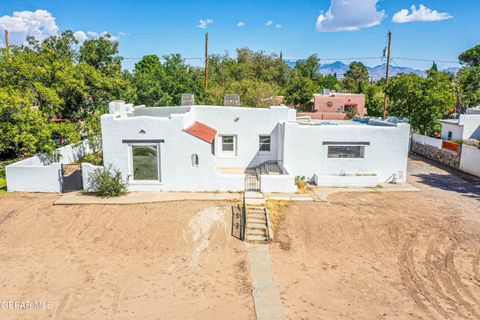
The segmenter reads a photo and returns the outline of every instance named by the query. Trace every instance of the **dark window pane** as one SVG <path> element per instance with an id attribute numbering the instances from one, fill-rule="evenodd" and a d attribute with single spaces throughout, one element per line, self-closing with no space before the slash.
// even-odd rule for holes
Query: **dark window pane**
<path id="1" fill-rule="evenodd" d="M 364 156 L 364 146 L 329 146 L 328 149 L 328 158 L 363 158 Z"/>
<path id="2" fill-rule="evenodd" d="M 234 137 L 232 136 L 223 136 L 222 139 L 222 151 L 234 151 Z"/>
<path id="3" fill-rule="evenodd" d="M 158 180 L 158 151 L 156 146 L 132 146 L 133 178 L 135 180 Z"/>
<path id="4" fill-rule="evenodd" d="M 260 151 L 264 151 L 269 152 L 271 147 L 271 137 L 269 136 L 260 136 L 259 139 L 259 149 Z"/>

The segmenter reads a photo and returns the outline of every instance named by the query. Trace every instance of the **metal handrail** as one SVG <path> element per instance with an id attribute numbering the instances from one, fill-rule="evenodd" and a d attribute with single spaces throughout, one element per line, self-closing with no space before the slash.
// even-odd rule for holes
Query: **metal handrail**
<path id="1" fill-rule="evenodd" d="M 240 237 L 242 241 L 245 241 L 246 225 L 246 205 L 245 196 L 245 192 L 243 192 L 242 203 L 242 209 L 241 220 L 241 224 Z"/>

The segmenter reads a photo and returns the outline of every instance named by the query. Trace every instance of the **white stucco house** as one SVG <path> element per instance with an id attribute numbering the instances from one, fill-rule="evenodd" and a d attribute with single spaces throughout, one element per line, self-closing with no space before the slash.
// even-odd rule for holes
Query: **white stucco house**
<path id="1" fill-rule="evenodd" d="M 130 191 L 228 191 L 255 190 L 266 192 L 296 192 L 295 176 L 301 176 L 320 185 L 373 185 L 393 180 L 404 182 L 406 175 L 410 128 L 409 123 L 368 119 L 325 121 L 296 116 L 296 110 L 283 106 L 275 106 L 268 108 L 257 108 L 214 106 L 147 107 L 129 105 L 121 101 L 114 101 L 109 105 L 110 113 L 101 116 L 102 140 L 104 164 L 118 169 L 128 178 Z"/>
<path id="2" fill-rule="evenodd" d="M 447 119 L 439 120 L 442 126 L 441 135 L 442 140 L 462 140 L 480 138 L 480 108 L 468 108 L 465 114 L 459 115 L 458 119 Z"/>

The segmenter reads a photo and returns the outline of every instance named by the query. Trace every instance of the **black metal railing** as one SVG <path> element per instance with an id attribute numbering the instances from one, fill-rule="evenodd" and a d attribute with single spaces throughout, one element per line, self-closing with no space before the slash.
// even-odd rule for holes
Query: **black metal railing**
<path id="1" fill-rule="evenodd" d="M 241 217 L 241 221 L 240 226 L 241 224 L 240 231 L 240 237 L 242 241 L 245 241 L 246 225 L 246 206 L 245 193 L 244 191 L 242 198 L 242 204 Z"/>
<path id="2" fill-rule="evenodd" d="M 281 160 L 269 160 L 264 162 L 263 162 L 257 167 L 260 169 L 260 173 L 263 174 L 270 174 L 272 173 L 283 174 L 283 161 Z"/>

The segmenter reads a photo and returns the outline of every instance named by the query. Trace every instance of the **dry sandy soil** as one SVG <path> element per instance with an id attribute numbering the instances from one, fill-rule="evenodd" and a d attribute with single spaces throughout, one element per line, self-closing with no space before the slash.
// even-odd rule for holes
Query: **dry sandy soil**
<path id="1" fill-rule="evenodd" d="M 10 194 L 0 196 L 0 301 L 45 301 L 51 303 L 51 309 L 41 310 L 7 310 L 0 308 L 0 319 L 206 319 L 250 319 L 254 317 L 248 266 L 244 244 L 230 236 L 231 211 L 228 203 L 200 202 L 182 202 L 127 206 L 51 206 L 58 195 Z"/>
<path id="2" fill-rule="evenodd" d="M 432 165 L 419 158 L 412 158 L 409 165 L 409 181 L 423 191 L 410 193 L 345 193 L 332 195 L 327 203 L 301 203 L 291 204 L 282 210 L 283 218 L 275 242 L 271 248 L 274 277 L 289 319 L 480 319 L 480 179 L 460 175 Z"/>

